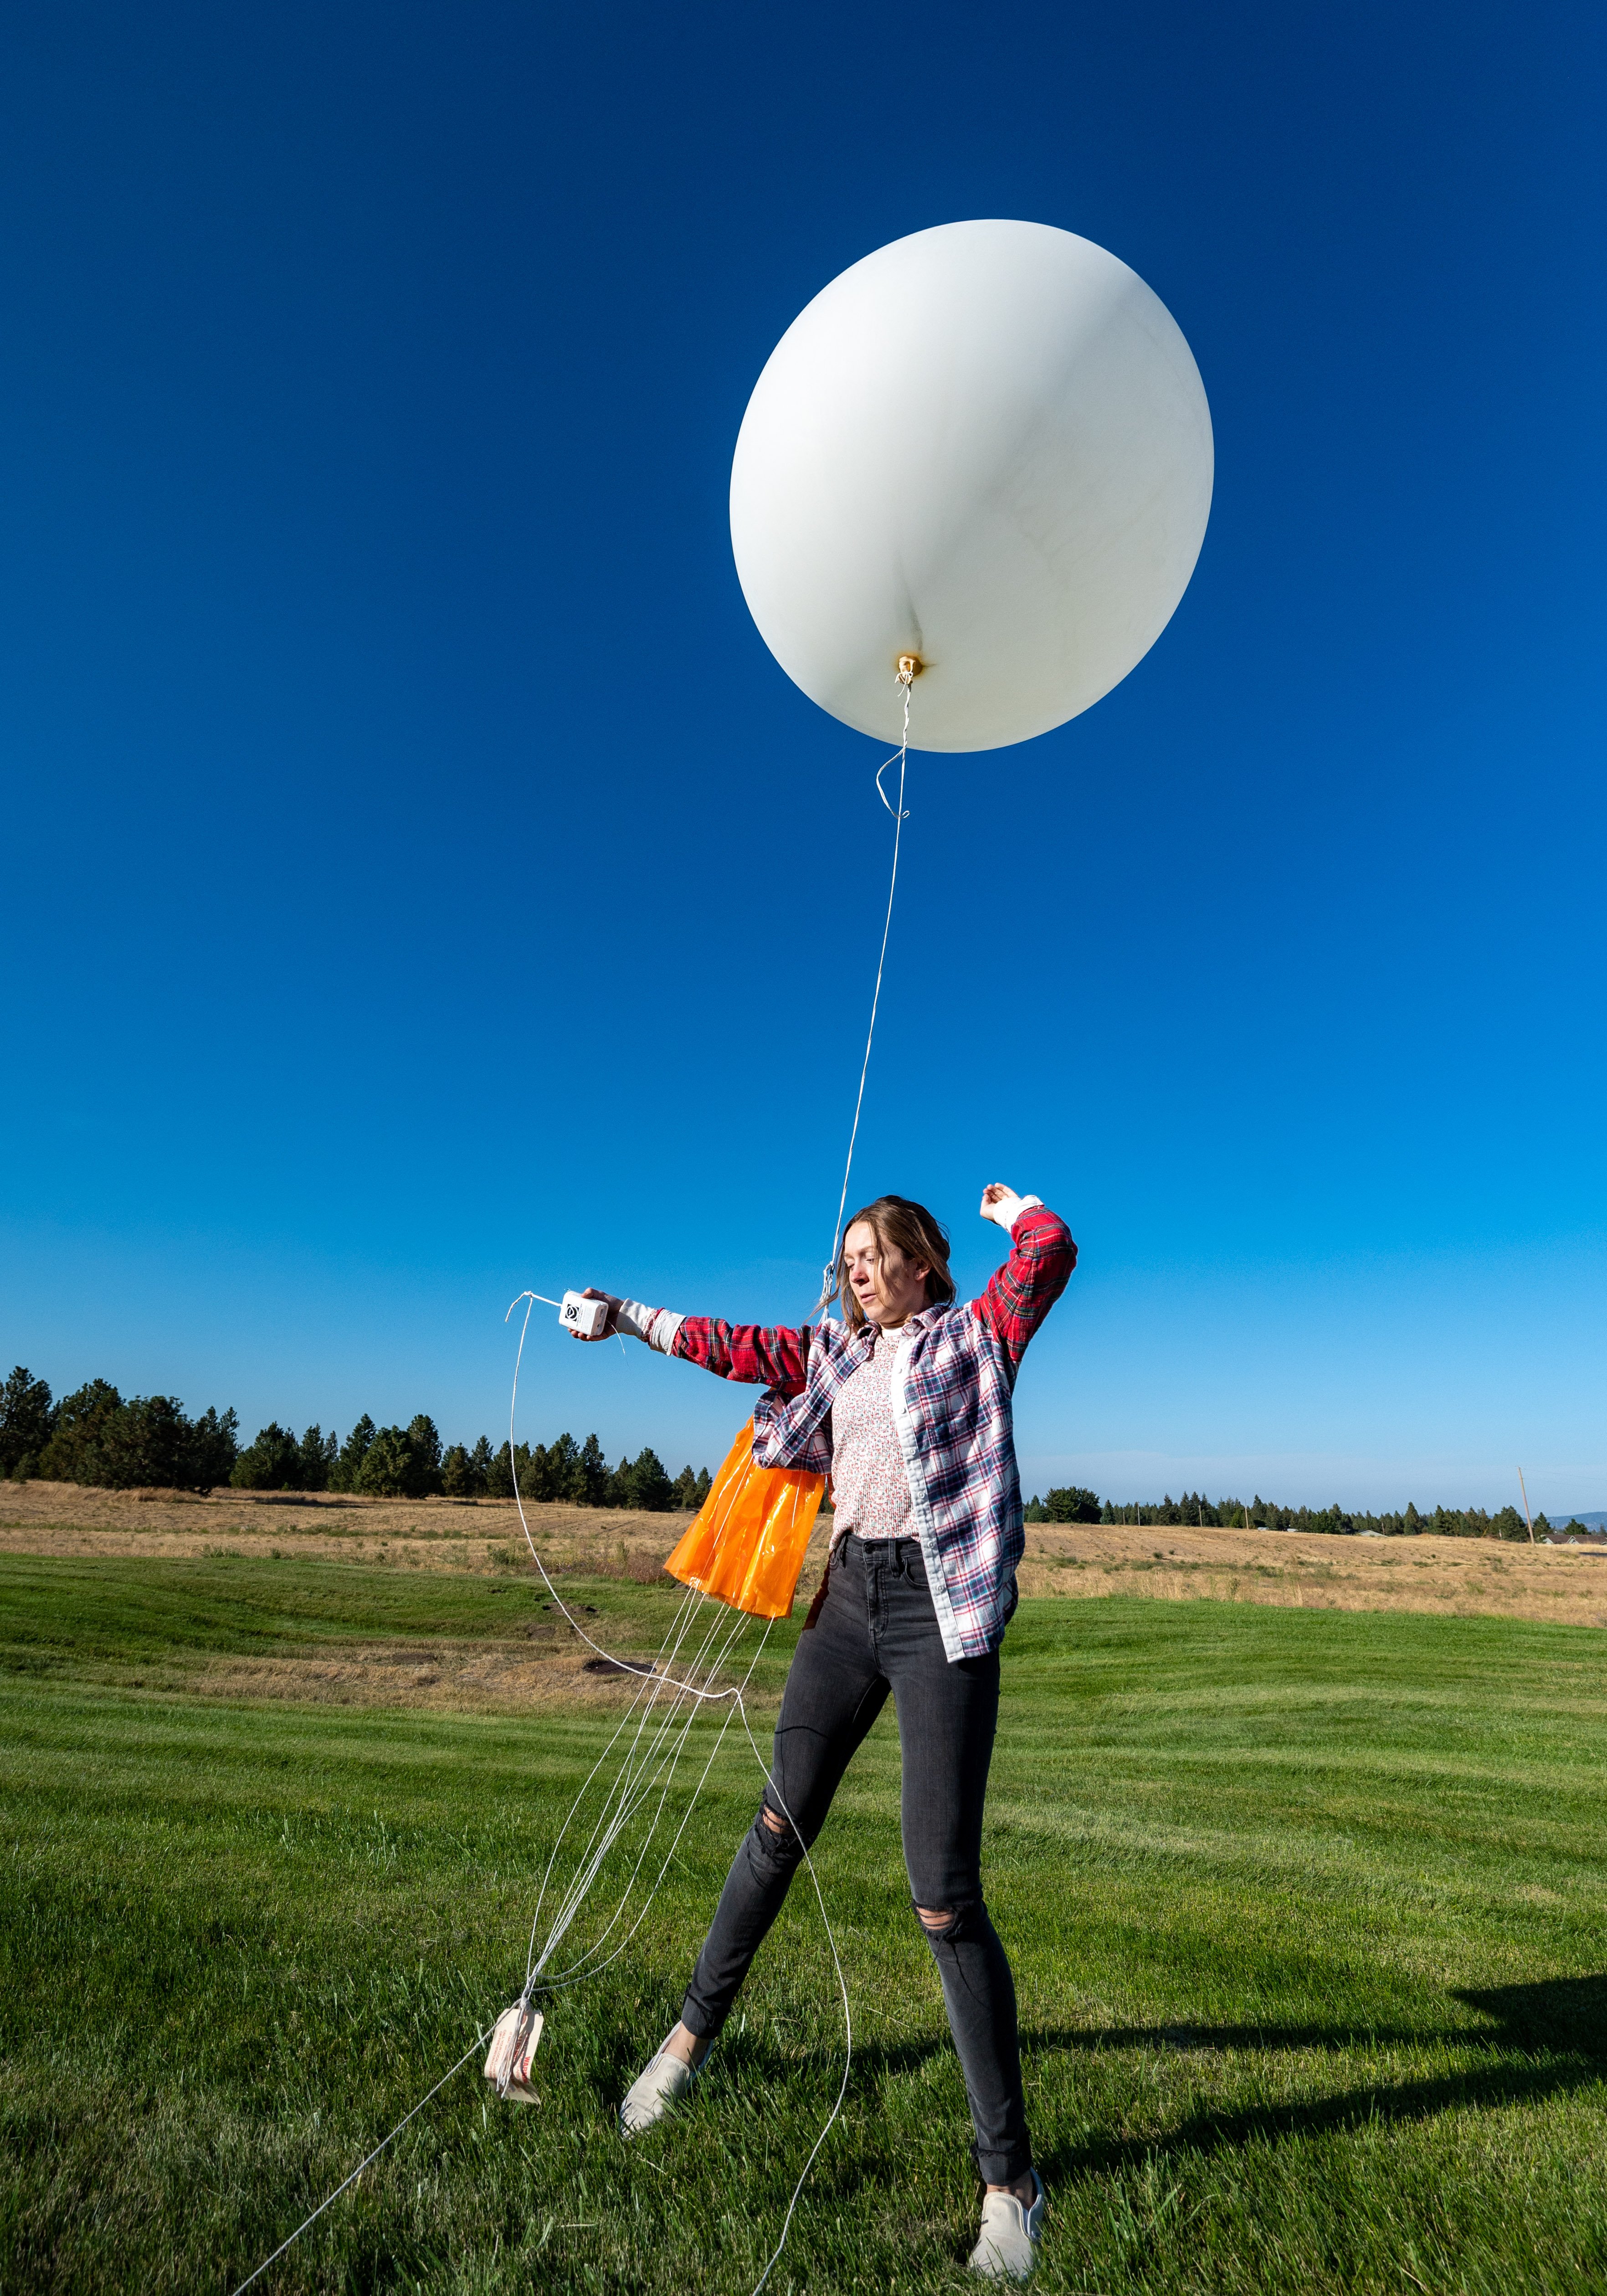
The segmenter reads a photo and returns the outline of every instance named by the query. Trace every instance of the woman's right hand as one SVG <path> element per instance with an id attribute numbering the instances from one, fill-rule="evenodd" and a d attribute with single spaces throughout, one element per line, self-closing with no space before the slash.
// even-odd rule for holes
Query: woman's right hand
<path id="1" fill-rule="evenodd" d="M 593 1336 L 571 1329 L 570 1335 L 587 1344 L 613 1336 L 617 1315 L 623 1303 L 622 1299 L 589 1286 L 578 1295 L 584 1299 L 606 1300 L 611 1311 L 603 1331 Z"/>

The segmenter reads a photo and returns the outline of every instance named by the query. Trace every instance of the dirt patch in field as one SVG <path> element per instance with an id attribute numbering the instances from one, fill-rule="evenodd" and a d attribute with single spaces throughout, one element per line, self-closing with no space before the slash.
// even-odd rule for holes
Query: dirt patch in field
<path id="1" fill-rule="evenodd" d="M 1206 1598 L 1309 1609 L 1408 1611 L 1447 1615 L 1498 1615 L 1547 1622 L 1607 1627 L 1607 1557 L 1586 1550 L 1429 1537 L 1393 1539 L 1205 1529 L 1035 1525 L 1029 1528 L 1027 1555 L 1020 1573 L 1022 1595 L 1095 1597 L 1116 1594 L 1175 1600 Z"/>
<path id="2" fill-rule="evenodd" d="M 396 1645 L 367 1644 L 321 1652 L 315 1657 L 215 1658 L 173 1685 L 191 1693 L 234 1698 L 264 1698 L 357 1706 L 524 1714 L 541 1708 L 619 1709 L 640 1692 L 641 1677 L 623 1671 L 589 1672 L 584 1646 L 539 1655 L 506 1643 L 446 1643 L 427 1649 L 415 1643 Z M 653 1665 L 652 1652 L 623 1652 L 647 1669 Z M 159 1686 L 148 1674 L 146 1686 Z"/>
<path id="3" fill-rule="evenodd" d="M 275 1700 L 358 1707 L 525 1715 L 543 1709 L 620 1710 L 639 1694 L 655 1662 L 652 1652 L 623 1652 L 628 1665 L 599 1668 L 583 1644 L 536 1652 L 517 1643 L 444 1640 L 424 1645 L 416 1639 L 395 1644 L 370 1640 L 323 1645 L 316 1653 L 229 1654 L 172 1653 L 153 1660 L 86 1664 L 78 1677 L 114 1687 L 234 1700 Z M 775 1702 L 774 1690 L 755 1685 L 748 1692 L 749 1707 L 763 1709 Z M 737 1677 L 698 1675 L 700 1687 L 726 1688 Z"/>

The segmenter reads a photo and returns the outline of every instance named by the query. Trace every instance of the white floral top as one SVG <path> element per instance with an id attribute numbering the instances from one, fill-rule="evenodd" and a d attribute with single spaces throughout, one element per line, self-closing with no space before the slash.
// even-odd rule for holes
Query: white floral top
<path id="1" fill-rule="evenodd" d="M 851 1530 L 865 1541 L 916 1536 L 908 1478 L 892 1408 L 891 1382 L 900 1333 L 876 1331 L 870 1357 L 848 1378 L 833 1400 L 832 1419 L 833 1439 L 832 1479 L 838 1538 Z"/>

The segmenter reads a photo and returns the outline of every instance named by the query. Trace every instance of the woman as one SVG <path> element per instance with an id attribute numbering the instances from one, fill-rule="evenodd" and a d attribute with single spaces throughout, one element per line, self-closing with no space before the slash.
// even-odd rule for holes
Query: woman
<path id="1" fill-rule="evenodd" d="M 1077 1250 L 1063 1222 L 1036 1199 L 993 1184 L 983 1193 L 980 1214 L 1009 1233 L 1011 1254 L 978 1300 L 956 1305 L 945 1232 L 921 1205 L 889 1195 L 857 1213 L 847 1229 L 836 1277 L 845 1320 L 804 1330 L 730 1325 L 612 1299 L 609 1326 L 734 1380 L 767 1384 L 755 1413 L 755 1460 L 831 1473 L 836 1523 L 826 1576 L 797 1645 L 775 1732 L 773 1781 L 732 1866 L 676 2024 L 623 2101 L 620 2125 L 627 2136 L 653 2125 L 686 2089 L 720 2029 L 852 1756 L 892 1692 L 901 1738 L 903 1844 L 914 1906 L 939 1970 L 950 2027 L 964 2073 L 986 2196 L 972 2267 L 992 2277 L 1025 2278 L 1033 2267 L 1045 2206 L 1024 2114 L 1012 1972 L 984 1905 L 980 1868 L 983 1805 L 997 1713 L 1000 1642 L 1016 1602 L 1014 1573 L 1025 1543 L 1010 1409 L 1013 1386 L 1026 1345 L 1070 1276 Z"/>

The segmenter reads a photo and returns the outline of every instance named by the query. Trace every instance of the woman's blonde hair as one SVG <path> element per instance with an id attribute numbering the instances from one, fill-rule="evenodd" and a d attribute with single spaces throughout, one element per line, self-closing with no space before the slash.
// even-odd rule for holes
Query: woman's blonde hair
<path id="1" fill-rule="evenodd" d="M 862 1329 L 866 1320 L 847 1279 L 847 1234 L 860 1222 L 871 1226 L 884 1259 L 891 1249 L 899 1252 L 907 1261 L 928 1266 L 927 1289 L 927 1305 L 952 1303 L 957 1291 L 948 1269 L 949 1240 L 947 1232 L 928 1210 L 915 1201 L 886 1194 L 855 1213 L 845 1226 L 836 1271 L 836 1293 L 850 1330 Z"/>

